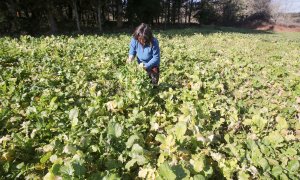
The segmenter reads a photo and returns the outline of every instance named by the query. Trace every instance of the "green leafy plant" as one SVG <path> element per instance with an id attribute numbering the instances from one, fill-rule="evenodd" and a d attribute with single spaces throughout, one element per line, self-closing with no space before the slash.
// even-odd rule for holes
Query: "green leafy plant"
<path id="1" fill-rule="evenodd" d="M 22 36 L 18 38 L 0 37 L 0 177 L 4 179 L 57 179 L 132 179 L 136 178 L 155 179 L 299 179 L 300 126 L 299 119 L 300 107 L 299 40 L 287 39 L 285 34 L 250 34 L 213 32 L 208 35 L 197 29 L 187 29 L 175 31 L 162 31 L 154 35 L 160 40 L 161 54 L 161 70 L 159 87 L 153 88 L 145 71 L 138 68 L 136 64 L 126 64 L 130 35 L 116 34 L 97 36 L 80 35 L 75 37 L 61 36 L 36 37 Z"/>

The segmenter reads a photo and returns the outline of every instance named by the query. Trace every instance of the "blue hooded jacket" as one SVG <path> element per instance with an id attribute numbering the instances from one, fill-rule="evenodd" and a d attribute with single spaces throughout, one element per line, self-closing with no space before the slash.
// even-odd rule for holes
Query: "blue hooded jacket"
<path id="1" fill-rule="evenodd" d="M 158 40 L 155 38 L 153 38 L 152 45 L 146 45 L 143 47 L 138 41 L 133 38 L 132 37 L 130 44 L 130 46 L 129 55 L 136 56 L 137 56 L 137 60 L 139 64 L 142 63 L 144 64 L 146 69 L 149 70 L 153 67 L 157 66 L 158 68 L 160 64 L 160 50 Z"/>

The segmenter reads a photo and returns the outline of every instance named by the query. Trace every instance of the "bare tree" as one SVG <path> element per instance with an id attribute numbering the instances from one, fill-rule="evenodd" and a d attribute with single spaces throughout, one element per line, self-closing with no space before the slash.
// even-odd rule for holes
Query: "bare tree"
<path id="1" fill-rule="evenodd" d="M 117 12 L 117 27 L 120 28 L 121 28 L 123 23 L 122 21 L 123 13 L 123 9 L 122 0 L 116 0 Z"/>
<path id="2" fill-rule="evenodd" d="M 48 1 L 47 4 L 47 14 L 48 20 L 50 27 L 50 32 L 52 33 L 56 33 L 57 31 L 57 24 L 55 18 L 55 14 L 53 5 L 53 1 L 51 0 L 52 1 Z"/>
<path id="3" fill-rule="evenodd" d="M 99 31 L 102 32 L 102 19 L 101 21 L 102 7 L 103 3 L 101 2 L 104 0 L 98 0 L 97 6 L 97 10 L 98 24 Z"/>
<path id="4" fill-rule="evenodd" d="M 18 29 L 18 21 L 16 8 L 16 4 L 15 0 L 8 0 L 10 1 L 6 2 L 6 5 L 10 14 L 11 18 L 12 16 L 11 21 L 11 30 L 12 32 L 16 32 Z"/>
<path id="5" fill-rule="evenodd" d="M 271 0 L 240 0 L 239 3 L 241 4 L 239 4 L 242 8 L 241 7 L 240 13 L 246 17 L 257 16 L 261 16 L 270 15 L 270 10 Z"/>
<path id="6" fill-rule="evenodd" d="M 75 17 L 76 24 L 78 32 L 82 31 L 81 30 L 80 26 L 80 22 L 78 13 L 77 0 L 72 0 L 73 4 L 73 9 Z"/>
<path id="7" fill-rule="evenodd" d="M 191 18 L 193 10 L 193 3 L 194 5 L 193 0 L 190 0 L 189 14 L 188 17 L 188 23 L 191 23 Z"/>
<path id="8" fill-rule="evenodd" d="M 276 24 L 288 25 L 292 25 L 296 24 L 295 20 L 294 19 L 290 13 L 288 13 L 288 10 L 293 8 L 293 3 L 291 2 L 284 2 L 277 0 L 275 2 L 274 0 L 270 8 L 270 9 L 272 20 L 273 23 Z"/>

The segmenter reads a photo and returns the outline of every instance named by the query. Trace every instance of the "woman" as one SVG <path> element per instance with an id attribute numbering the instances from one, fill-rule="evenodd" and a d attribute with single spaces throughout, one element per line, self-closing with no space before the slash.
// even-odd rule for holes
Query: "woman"
<path id="1" fill-rule="evenodd" d="M 132 62 L 134 59 L 136 55 L 137 57 L 137 61 L 147 72 L 150 78 L 153 85 L 157 85 L 159 80 L 159 76 L 160 56 L 160 50 L 158 40 L 154 38 L 150 27 L 146 24 L 143 23 L 137 27 L 134 32 L 130 44 L 130 46 L 128 62 Z"/>

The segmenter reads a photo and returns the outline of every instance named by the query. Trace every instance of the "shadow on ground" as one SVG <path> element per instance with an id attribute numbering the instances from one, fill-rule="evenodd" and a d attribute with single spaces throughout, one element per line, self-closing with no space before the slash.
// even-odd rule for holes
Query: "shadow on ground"
<path id="1" fill-rule="evenodd" d="M 214 26 L 200 26 L 202 27 L 194 28 L 196 27 L 190 28 L 180 29 L 162 30 L 155 31 L 163 35 L 168 36 L 180 35 L 181 36 L 190 36 L 199 33 L 204 35 L 208 35 L 218 33 L 230 33 L 249 34 L 274 34 L 270 31 L 258 30 L 243 28 L 230 27 Z"/>
<path id="2" fill-rule="evenodd" d="M 175 27 L 171 28 L 155 27 L 153 28 L 154 34 L 159 33 L 164 36 L 189 36 L 200 33 L 204 35 L 208 35 L 216 33 L 230 33 L 251 34 L 273 34 L 272 32 L 263 30 L 258 30 L 243 28 L 232 27 L 214 26 L 201 26 L 197 25 L 199 26 L 191 26 Z M 122 34 L 127 35 L 131 35 L 134 29 L 130 28 L 124 28 L 122 29 L 115 29 L 107 30 L 102 33 L 97 32 L 99 31 L 94 30 L 90 30 L 79 33 L 75 31 L 76 32 L 62 32 L 54 34 L 49 33 L 29 34 L 24 34 L 4 35 L 0 35 L 0 37 L 12 37 L 17 38 L 23 35 L 29 35 L 33 37 L 38 37 L 53 36 L 51 35 L 58 36 L 66 36 L 75 37 L 81 35 L 102 35 L 106 36 L 115 35 L 120 35 Z"/>

